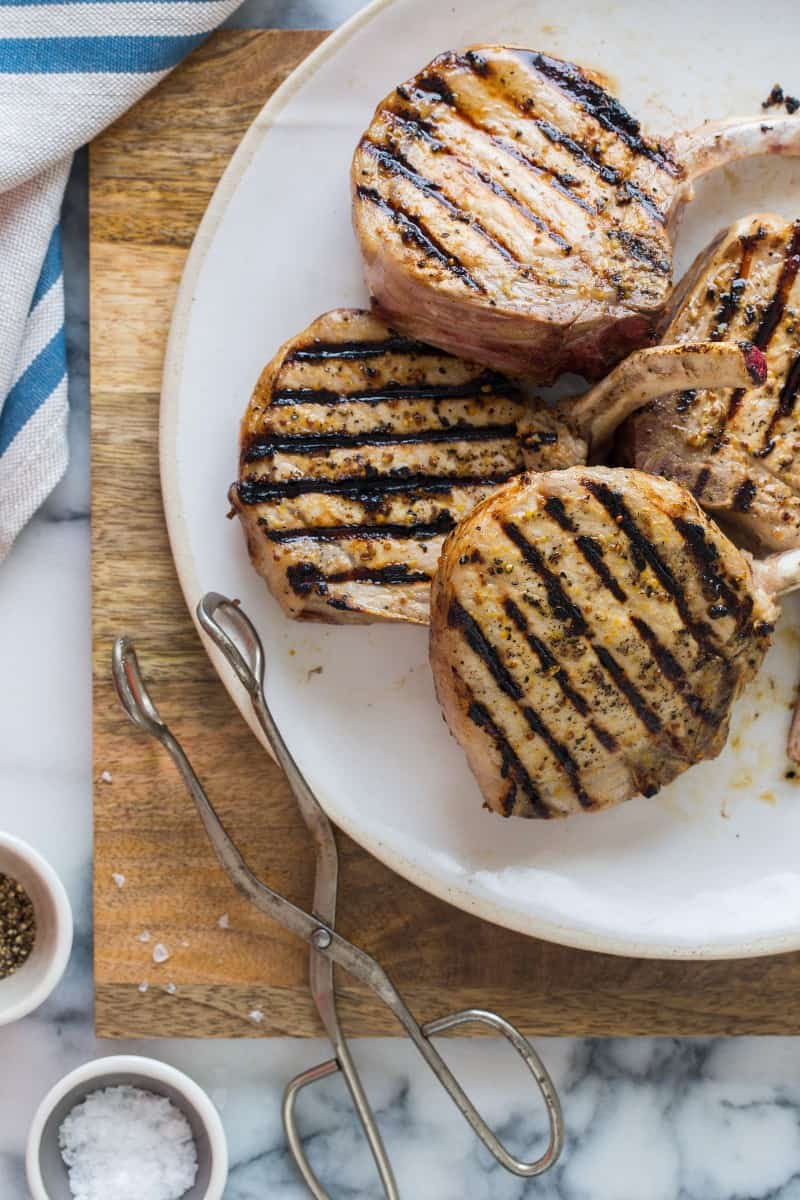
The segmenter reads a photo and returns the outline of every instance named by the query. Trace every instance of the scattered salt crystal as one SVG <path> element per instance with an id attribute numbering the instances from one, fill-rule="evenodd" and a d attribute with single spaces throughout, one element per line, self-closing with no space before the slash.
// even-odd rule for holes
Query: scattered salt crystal
<path id="1" fill-rule="evenodd" d="M 260 1010 L 256 1009 L 251 1011 L 248 1015 L 249 1020 L 256 1024 L 260 1024 L 264 1019 L 264 1013 Z"/>
<path id="2" fill-rule="evenodd" d="M 217 922 L 218 926 L 223 929 L 229 929 L 229 916 L 227 912 L 220 916 Z"/>
<path id="3" fill-rule="evenodd" d="M 165 990 L 168 994 L 173 995 L 177 992 L 177 988 L 174 982 L 168 982 L 165 986 Z"/>
<path id="4" fill-rule="evenodd" d="M 101 772 L 100 778 L 102 782 L 107 784 L 111 783 L 113 778 L 111 774 L 107 769 Z"/>
<path id="5" fill-rule="evenodd" d="M 161 943 L 156 943 L 153 949 L 152 956 L 154 962 L 158 964 L 166 962 L 170 958 L 170 954 L 166 947 Z"/>
<path id="6" fill-rule="evenodd" d="M 147 981 L 142 981 L 138 986 L 138 991 L 143 994 L 147 992 L 149 986 Z"/>
<path id="7" fill-rule="evenodd" d="M 111 874 L 114 882 L 118 888 L 122 888 L 125 883 L 125 875 L 120 873 L 115 872 Z"/>
<path id="8" fill-rule="evenodd" d="M 71 1194 L 81 1200 L 160 1200 L 180 1200 L 194 1184 L 197 1176 L 197 1153 L 190 1126 L 184 1114 L 166 1098 L 134 1087 L 124 1085 L 93 1091 L 67 1115 L 59 1129 L 59 1145 L 62 1157 L 68 1168 Z"/>
<path id="9" fill-rule="evenodd" d="M 148 943 L 151 939 L 151 935 L 148 930 L 144 930 L 137 936 L 137 940 L 143 943 Z"/>

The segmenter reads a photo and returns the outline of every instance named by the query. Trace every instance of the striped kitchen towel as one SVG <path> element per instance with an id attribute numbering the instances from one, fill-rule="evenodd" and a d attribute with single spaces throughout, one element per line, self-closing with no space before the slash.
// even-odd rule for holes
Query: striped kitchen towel
<path id="1" fill-rule="evenodd" d="M 59 480 L 67 464 L 67 384 L 59 213 L 73 152 L 97 134 L 153 86 L 241 3 L 237 0 L 0 0 L 0 561 L 9 550 L 16 535 Z"/>

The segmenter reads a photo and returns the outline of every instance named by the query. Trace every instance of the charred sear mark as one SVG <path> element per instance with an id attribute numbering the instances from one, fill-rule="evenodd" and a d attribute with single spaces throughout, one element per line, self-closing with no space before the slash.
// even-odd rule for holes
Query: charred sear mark
<path id="1" fill-rule="evenodd" d="M 474 278 L 457 257 L 441 245 L 419 217 L 412 217 L 401 209 L 396 207 L 379 194 L 374 188 L 357 187 L 358 198 L 373 204 L 390 220 L 397 226 L 402 240 L 414 243 L 427 256 L 433 259 L 472 290 L 485 292 L 484 286 Z"/>
<path id="2" fill-rule="evenodd" d="M 542 740 L 567 776 L 578 800 L 583 806 L 590 806 L 592 802 L 580 783 L 578 766 L 565 746 L 558 741 L 530 704 L 522 702 L 525 695 L 524 690 L 514 678 L 503 662 L 497 649 L 488 639 L 476 620 L 468 613 L 458 601 L 453 601 L 448 612 L 448 623 L 450 627 L 459 629 L 473 652 L 486 666 L 499 689 L 518 704 L 521 712 L 531 730 Z"/>
<path id="3" fill-rule="evenodd" d="M 278 434 L 256 437 L 244 452 L 243 463 L 251 463 L 270 457 L 276 453 L 313 454 L 332 450 L 370 446 L 461 442 L 485 442 L 514 439 L 516 435 L 516 424 L 510 424 L 477 426 L 453 423 L 450 427 L 397 432 L 382 430 L 365 431 L 357 434 L 340 433 L 318 434 L 314 433 L 290 435 Z"/>
<path id="4" fill-rule="evenodd" d="M 800 219 L 794 223 L 791 237 L 786 249 L 784 261 L 774 294 L 763 315 L 753 342 L 762 351 L 766 350 L 776 329 L 783 318 L 789 294 L 800 269 Z"/>
<path id="5" fill-rule="evenodd" d="M 619 601 L 623 603 L 627 600 L 627 595 L 614 576 L 604 560 L 604 552 L 601 544 L 595 539 L 586 535 L 582 535 L 576 538 L 576 545 L 589 565 L 594 571 L 608 591 Z"/>
<path id="6" fill-rule="evenodd" d="M 699 500 L 705 489 L 710 478 L 711 472 L 709 467 L 704 466 L 699 471 L 691 492 Z"/>
<path id="7" fill-rule="evenodd" d="M 549 818 L 551 814 L 529 774 L 505 735 L 500 729 L 484 704 L 472 698 L 467 709 L 467 715 L 474 725 L 486 732 L 494 743 L 501 759 L 501 776 L 511 782 L 503 801 L 504 815 L 508 817 L 514 812 L 518 788 L 530 805 L 534 815 L 540 818 Z M 467 695 L 472 695 L 460 677 L 456 676 L 460 686 Z"/>
<path id="8" fill-rule="evenodd" d="M 413 571 L 404 563 L 391 564 L 380 568 L 362 566 L 326 575 L 310 561 L 291 565 L 287 570 L 287 579 L 295 593 L 302 596 L 314 591 L 321 595 L 327 594 L 329 585 L 356 582 L 366 582 L 381 586 L 395 586 L 430 582 L 430 575 L 420 571 Z"/>
<path id="9" fill-rule="evenodd" d="M 266 530 L 266 537 L 271 541 L 279 544 L 302 540 L 307 538 L 318 541 L 334 541 L 354 539 L 381 540 L 385 541 L 398 539 L 423 541 L 446 535 L 457 524 L 451 513 L 445 510 L 440 513 L 434 521 L 426 523 L 419 522 L 410 524 L 386 523 L 371 525 L 356 524 L 297 528 L 282 530 Z M 266 518 L 260 518 L 259 522 L 266 522 Z"/>
<path id="10" fill-rule="evenodd" d="M 640 205 L 650 218 L 660 224 L 665 223 L 665 215 L 654 198 L 600 159 L 589 149 L 546 120 L 531 116 L 531 107 L 522 102 L 524 118 L 532 121 L 549 141 L 565 151 L 612 187 L 621 187 L 626 197 Z M 597 215 L 598 208 L 570 190 L 575 181 L 549 166 L 534 159 L 505 138 L 494 133 L 479 121 L 474 113 L 462 104 L 451 89 L 447 88 L 445 103 L 465 122 L 481 133 L 504 151 L 537 173 L 547 175 L 556 190 L 592 215 Z M 452 62 L 479 74 L 485 82 L 491 79 L 495 91 L 502 91 L 502 82 L 498 85 L 486 60 L 482 60 L 486 70 L 475 68 L 468 55 L 454 56 Z M 429 100 L 432 94 L 438 99 L 444 99 L 441 77 L 433 89 L 427 86 L 429 80 L 425 79 L 418 98 Z M 410 101 L 414 98 L 410 91 L 403 98 Z M 439 141 L 438 149 L 449 149 Z"/>
<path id="11" fill-rule="evenodd" d="M 519 549 L 524 559 L 540 578 L 543 584 L 553 616 L 568 627 L 571 636 L 581 636 L 587 632 L 587 624 L 579 607 L 574 604 L 564 589 L 558 576 L 547 567 L 543 557 L 536 547 L 526 539 L 519 528 L 511 522 L 504 522 L 502 527 L 506 535 Z"/>
<path id="12" fill-rule="evenodd" d="M 675 685 L 692 713 L 708 724 L 715 725 L 719 719 L 716 714 L 710 712 L 699 697 L 691 691 L 685 671 L 669 650 L 659 639 L 647 622 L 636 616 L 631 616 L 631 621 L 646 645 L 664 677 Z"/>
<path id="13" fill-rule="evenodd" d="M 573 687 L 566 671 L 558 662 L 546 644 L 531 631 L 525 615 L 512 598 L 508 597 L 504 601 L 504 610 L 524 638 L 539 660 L 542 670 L 555 680 L 564 696 L 579 715 L 585 718 L 589 715 L 589 705 L 582 695 Z M 594 720 L 590 720 L 589 725 L 597 739 L 608 751 L 613 752 L 617 746 L 615 738 Z"/>
<path id="14" fill-rule="evenodd" d="M 487 371 L 476 378 L 459 384 L 388 384 L 382 387 L 347 393 L 342 393 L 329 389 L 299 388 L 285 388 L 276 390 L 272 395 L 271 406 L 282 407 L 303 404 L 323 405 L 327 406 L 350 403 L 378 404 L 406 400 L 440 400 L 468 398 L 501 394 L 513 398 L 517 393 L 515 388 L 503 375 Z"/>
<path id="15" fill-rule="evenodd" d="M 557 497 L 551 496 L 545 501 L 544 508 L 546 512 L 559 526 L 563 530 L 571 532 L 575 530 L 575 526 L 572 520 L 568 515 L 563 501 Z"/>
<path id="16" fill-rule="evenodd" d="M 278 499 L 292 498 L 308 493 L 342 495 L 371 507 L 379 505 L 385 496 L 408 495 L 410 499 L 416 493 L 439 494 L 450 494 L 453 489 L 504 483 L 514 476 L 514 471 L 474 476 L 443 476 L 416 474 L 401 469 L 383 475 L 364 476 L 329 479 L 302 478 L 280 481 L 252 478 L 241 480 L 237 485 L 239 500 L 246 505 L 264 503 Z"/>
<path id="17" fill-rule="evenodd" d="M 677 398 L 675 406 L 676 412 L 681 413 L 688 411 L 695 403 L 697 398 L 697 389 L 688 389 L 681 392 Z"/>
<path id="18" fill-rule="evenodd" d="M 781 420 L 790 417 L 794 412 L 798 394 L 800 390 L 800 353 L 798 353 L 791 364 L 779 396 L 778 404 L 772 416 L 768 427 L 764 435 L 763 446 L 760 452 L 760 457 L 766 457 L 774 447 L 774 438 L 776 427 Z"/>
<path id="19" fill-rule="evenodd" d="M 608 229 L 608 237 L 619 242 L 628 255 L 650 266 L 657 272 L 666 276 L 671 275 L 672 267 L 670 259 L 664 257 L 662 247 L 658 244 L 619 228 Z"/>
<path id="20" fill-rule="evenodd" d="M 708 538 L 702 525 L 674 515 L 673 524 L 681 536 L 688 551 L 699 569 L 701 581 L 705 597 L 715 602 L 722 602 L 730 613 L 737 616 L 742 625 L 749 618 L 753 605 L 752 597 L 748 593 L 741 599 L 736 589 L 720 571 L 720 556 L 717 547 Z"/>
<path id="21" fill-rule="evenodd" d="M 442 192 L 441 186 L 417 173 L 396 149 L 389 150 L 366 139 L 362 143 L 362 148 L 374 157 L 386 169 L 405 178 L 416 187 L 443 205 L 455 219 L 469 224 L 493 244 L 504 257 L 519 264 L 521 260 L 506 243 L 501 243 L 497 235 L 489 233 L 471 211 L 464 210 Z M 470 164 L 466 164 L 444 143 L 424 132 L 420 135 L 428 142 L 435 141 L 438 153 L 443 150 L 465 167 L 474 178 L 511 206 L 540 231 L 544 233 L 567 254 L 571 253 L 572 246 L 559 232 L 551 227 L 542 216 L 521 201 L 490 174 Z M 515 157 L 525 158 L 501 139 L 487 133 L 491 141 L 505 149 Z M 392 113 L 393 121 L 409 126 L 410 122 Z M 459 110 L 459 115 L 465 120 L 470 119 Z M 526 165 L 533 168 L 534 164 L 526 159 Z"/>
<path id="22" fill-rule="evenodd" d="M 483 238 L 504 259 L 517 265 L 521 265 L 520 260 L 513 250 L 498 236 L 490 232 L 474 214 L 464 209 L 445 194 L 441 186 L 417 172 L 398 150 L 379 145 L 365 138 L 362 142 L 362 149 L 374 159 L 385 171 L 403 178 L 419 191 L 433 200 L 446 210 L 450 216 L 454 219 L 467 225 Z M 535 217 L 536 222 L 541 229 L 548 228 L 540 218 Z M 499 193 L 505 191 L 497 185 Z M 514 200 L 506 193 L 507 198 Z"/>
<path id="23" fill-rule="evenodd" d="M 522 209 L 527 208 L 484 171 L 480 170 L 459 156 L 449 143 L 436 136 L 436 127 L 409 112 L 385 111 L 394 127 L 423 142 L 436 154 L 444 154 L 452 158 L 475 178 L 492 189 L 499 188 L 497 195 L 502 193 Z M 484 136 L 489 141 L 535 174 L 544 178 L 563 196 L 591 215 L 597 215 L 597 208 L 577 194 L 565 183 L 563 174 L 537 161 L 505 138 L 492 132 L 476 120 L 473 114 L 459 107 L 457 111 L 460 119 Z M 543 220 L 537 216 L 537 221 Z"/>
<path id="24" fill-rule="evenodd" d="M 592 643 L 592 648 L 601 664 L 610 676 L 620 692 L 624 695 L 634 712 L 648 731 L 655 734 L 659 733 L 662 728 L 662 722 L 656 712 L 648 705 L 635 685 L 627 676 L 624 670 L 607 649 L 600 644 Z"/>
<path id="25" fill-rule="evenodd" d="M 648 565 L 665 590 L 670 595 L 683 622 L 698 645 L 714 655 L 718 653 L 708 625 L 693 618 L 689 608 L 683 588 L 659 554 L 655 546 L 638 527 L 620 494 L 612 490 L 608 485 L 584 478 L 583 482 L 587 489 L 607 511 L 615 523 L 625 535 L 631 547 L 633 558 L 639 570 Z"/>
<path id="26" fill-rule="evenodd" d="M 321 340 L 315 340 L 307 345 L 296 347 L 287 354 L 284 363 L 308 361 L 312 362 L 334 360 L 357 360 L 394 353 L 410 355 L 423 354 L 446 358 L 452 357 L 444 351 L 434 350 L 414 340 L 398 336 L 391 336 L 385 339 L 373 341 L 325 342 Z"/>
<path id="27" fill-rule="evenodd" d="M 646 141 L 642 136 L 640 123 L 624 108 L 620 102 L 574 64 L 555 59 L 541 53 L 519 50 L 517 55 L 570 96 L 605 129 L 615 134 L 636 155 L 648 158 L 673 177 L 682 177 L 683 169 L 671 156 L 668 150 L 659 144 Z"/>
<path id="28" fill-rule="evenodd" d="M 754 499 L 757 491 L 756 485 L 747 477 L 739 486 L 733 498 L 732 506 L 735 511 L 746 514 L 750 511 Z"/>

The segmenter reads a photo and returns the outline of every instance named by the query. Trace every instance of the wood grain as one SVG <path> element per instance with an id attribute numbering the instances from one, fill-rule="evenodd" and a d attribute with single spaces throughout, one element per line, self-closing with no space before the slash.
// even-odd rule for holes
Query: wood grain
<path id="1" fill-rule="evenodd" d="M 184 606 L 169 552 L 159 493 L 157 450 L 158 410 L 161 368 L 170 313 L 188 247 L 211 193 L 239 139 L 271 91 L 325 35 L 314 32 L 228 32 L 217 35 L 91 147 L 91 240 L 95 797 L 95 952 L 97 1033 L 103 1036 L 308 1036 L 321 1032 L 306 988 L 305 948 L 249 908 L 218 869 L 189 800 L 163 752 L 132 729 L 118 708 L 108 676 L 112 638 L 125 631 L 134 637 L 163 714 L 175 727 L 223 818 L 254 869 L 281 891 L 304 903 L 311 895 L 313 860 L 286 783 L 248 731 L 210 667 Z M 727 963 L 662 963 L 587 954 L 523 938 L 456 911 L 400 880 L 342 835 L 341 929 L 381 960 L 424 1020 L 470 1004 L 495 1007 L 532 1034 L 707 1034 L 796 1032 L 800 955 Z M 354 1035 L 398 1032 L 386 1010 L 347 978 L 340 979 L 345 1027 Z M 156 941 L 168 946 L 170 959 L 158 967 L 151 958 Z M 247 1018 L 255 1009 L 265 1013 L 261 1025 Z M 229 929 L 217 924 L 227 912 Z"/>

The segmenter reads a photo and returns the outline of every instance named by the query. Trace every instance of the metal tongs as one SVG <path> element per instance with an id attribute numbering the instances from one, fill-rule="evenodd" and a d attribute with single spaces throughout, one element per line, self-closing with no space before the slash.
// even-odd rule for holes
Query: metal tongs
<path id="1" fill-rule="evenodd" d="M 283 1120 L 290 1150 L 314 1200 L 328 1200 L 328 1195 L 311 1168 L 298 1133 L 295 1112 L 298 1093 L 308 1085 L 341 1070 L 368 1141 L 387 1200 L 398 1200 L 399 1193 L 384 1145 L 337 1015 L 333 968 L 335 963 L 370 988 L 388 1006 L 485 1147 L 505 1169 L 525 1179 L 546 1172 L 557 1161 L 563 1145 L 563 1123 L 560 1104 L 548 1072 L 526 1037 L 504 1018 L 486 1009 L 465 1009 L 420 1026 L 379 963 L 335 931 L 338 874 L 338 854 L 332 826 L 289 751 L 267 705 L 263 692 L 265 659 L 262 643 L 251 621 L 237 604 L 216 593 L 207 593 L 197 606 L 199 624 L 222 654 L 249 695 L 259 725 L 288 779 L 316 848 L 316 873 L 312 912 L 306 912 L 256 878 L 245 863 L 214 810 L 180 744 L 162 720 L 143 680 L 133 645 L 126 637 L 114 644 L 112 663 L 113 677 L 122 706 L 135 725 L 157 739 L 171 755 L 195 803 L 218 860 L 237 888 L 261 911 L 310 944 L 310 988 L 335 1056 L 299 1075 L 288 1084 L 283 1098 Z M 516 1159 L 498 1140 L 430 1041 L 431 1037 L 465 1025 L 482 1025 L 506 1037 L 533 1075 L 546 1108 L 549 1124 L 549 1143 L 543 1154 L 532 1163 Z"/>

